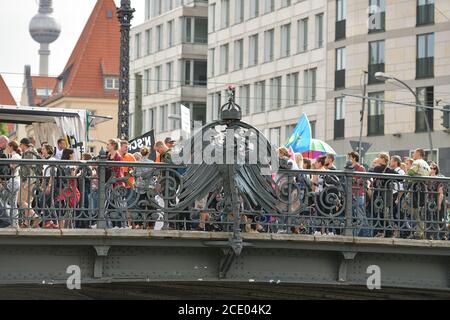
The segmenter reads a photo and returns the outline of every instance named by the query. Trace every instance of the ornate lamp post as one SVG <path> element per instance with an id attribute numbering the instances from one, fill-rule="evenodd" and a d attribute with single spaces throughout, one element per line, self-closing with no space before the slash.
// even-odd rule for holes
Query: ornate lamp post
<path id="1" fill-rule="evenodd" d="M 129 83 L 130 41 L 130 34 L 131 22 L 135 9 L 131 8 L 130 0 L 121 0 L 121 6 L 117 9 L 117 13 L 120 24 L 121 39 L 120 48 L 120 70 L 119 93 L 118 116 L 118 138 L 127 140 L 129 135 Z"/>

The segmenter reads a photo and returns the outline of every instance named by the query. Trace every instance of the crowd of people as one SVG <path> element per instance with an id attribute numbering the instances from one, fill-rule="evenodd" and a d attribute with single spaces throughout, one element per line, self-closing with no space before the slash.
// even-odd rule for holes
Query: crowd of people
<path id="1" fill-rule="evenodd" d="M 352 177 L 352 204 L 354 224 L 353 235 L 364 237 L 384 237 L 422 239 L 448 239 L 448 216 L 447 211 L 449 207 L 448 199 L 450 185 L 437 181 L 430 181 L 420 182 L 412 177 L 444 177 L 440 172 L 439 166 L 432 161 L 426 162 L 424 149 L 416 149 L 412 158 L 406 157 L 402 158 L 397 155 L 390 156 L 386 153 L 379 153 L 368 168 L 360 164 L 360 155 L 356 152 L 348 152 L 346 170 L 363 173 L 370 172 L 380 175 L 395 175 L 384 178 L 378 177 Z M 345 214 L 342 206 L 340 206 L 339 191 L 345 188 L 345 177 L 333 174 L 335 157 L 332 153 L 321 156 L 314 160 L 303 158 L 301 154 L 292 155 L 287 148 L 281 147 L 279 151 L 279 157 L 288 165 L 284 168 L 294 170 L 301 169 L 305 170 L 328 171 L 321 174 L 301 174 L 295 179 L 298 186 L 300 200 L 310 211 L 312 206 L 317 211 L 336 216 L 338 224 L 344 225 Z M 292 228 L 295 233 L 303 232 L 318 235 L 329 235 L 340 234 L 342 229 L 335 225 L 333 228 L 327 227 L 318 228 L 314 226 L 308 230 L 305 226 Z M 334 193 L 336 202 L 333 208 L 324 205 L 325 193 Z"/>
<path id="2" fill-rule="evenodd" d="M 26 228 L 93 228 L 98 221 L 99 197 L 99 174 L 97 166 L 51 165 L 52 161 L 74 160 L 75 150 L 68 148 L 65 139 L 59 139 L 55 148 L 44 141 L 38 149 L 33 139 L 25 138 L 18 143 L 0 135 L 0 158 L 33 160 L 46 159 L 45 166 L 35 165 L 1 164 L 0 169 L 0 227 L 12 226 Z M 422 183 L 414 182 L 407 177 L 441 176 L 437 163 L 424 161 L 425 151 L 418 148 L 410 158 L 380 153 L 369 169 L 361 164 L 359 154 L 353 151 L 348 154 L 345 170 L 377 173 L 377 177 L 352 176 L 352 205 L 354 224 L 353 235 L 365 237 L 399 237 L 419 239 L 429 238 L 444 239 L 448 236 L 447 225 L 448 192 L 449 186 L 442 182 L 426 181 Z M 296 208 L 310 215 L 327 214 L 337 221 L 345 221 L 345 213 L 341 191 L 345 188 L 345 177 L 332 172 L 336 170 L 334 154 L 327 154 L 314 159 L 308 159 L 299 154 L 293 154 L 282 146 L 278 150 L 281 167 L 285 169 L 296 170 L 294 182 L 298 186 L 295 196 Z M 161 212 L 151 216 L 152 223 L 148 223 L 139 210 L 156 209 L 146 202 L 149 181 L 143 178 L 151 169 L 141 166 L 133 167 L 112 165 L 105 167 L 105 182 L 114 181 L 110 191 L 120 186 L 125 192 L 120 195 L 122 210 L 118 210 L 112 198 L 106 205 L 106 210 L 119 212 L 115 219 L 109 219 L 106 226 L 112 228 L 161 228 L 163 217 Z M 107 160 L 113 162 L 165 163 L 172 164 L 172 150 L 177 142 L 169 137 L 162 141 L 156 141 L 153 151 L 145 146 L 138 152 L 129 154 L 129 141 L 114 139 L 109 140 L 106 146 Z M 205 203 L 217 204 L 219 200 L 210 201 L 206 198 L 197 200 L 194 206 L 199 211 L 194 228 L 198 230 L 215 230 L 217 226 L 209 223 L 211 216 Z M 304 222 L 292 226 L 292 232 L 319 235 L 341 234 L 340 227 L 325 225 L 306 226 Z M 269 227 L 256 222 L 252 217 L 243 215 L 246 232 L 260 232 L 269 231 Z M 323 196 L 335 192 L 332 207 L 324 205 Z M 164 207 L 163 194 L 155 188 L 154 201 Z M 78 219 L 73 222 L 66 216 L 69 209 L 76 209 Z M 83 153 L 80 160 L 89 161 L 94 159 L 93 154 Z M 273 177 L 278 185 L 283 183 L 282 173 Z M 272 217 L 268 222 L 279 222 L 283 219 Z M 380 175 L 399 175 L 397 179 Z M 149 158 L 154 150 L 156 159 Z M 305 174 L 302 170 L 315 170 Z M 109 192 L 109 197 L 117 196 Z"/>

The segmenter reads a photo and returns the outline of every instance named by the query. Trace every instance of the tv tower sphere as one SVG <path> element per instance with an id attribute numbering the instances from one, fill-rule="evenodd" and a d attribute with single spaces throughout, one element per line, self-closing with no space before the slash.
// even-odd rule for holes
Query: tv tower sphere
<path id="1" fill-rule="evenodd" d="M 29 27 L 29 31 L 33 39 L 37 42 L 41 44 L 49 44 L 57 40 L 60 34 L 61 30 L 61 26 L 57 21 L 51 14 L 53 11 L 52 4 L 52 0 L 39 0 L 39 13 L 34 16 L 31 21 Z"/>
<path id="2" fill-rule="evenodd" d="M 34 40 L 40 44 L 39 56 L 40 56 L 39 74 L 42 76 L 48 76 L 49 64 L 49 57 L 51 53 L 50 49 L 50 43 L 56 41 L 60 34 L 61 30 L 61 26 L 52 15 L 53 9 L 52 4 L 52 0 L 39 0 L 39 9 L 38 14 L 34 16 L 30 22 L 29 29 L 31 35 Z"/>

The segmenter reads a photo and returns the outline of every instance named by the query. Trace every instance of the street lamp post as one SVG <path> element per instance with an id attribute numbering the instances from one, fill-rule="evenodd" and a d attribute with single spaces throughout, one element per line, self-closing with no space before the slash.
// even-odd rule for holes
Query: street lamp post
<path id="1" fill-rule="evenodd" d="M 120 42 L 120 68 L 119 91 L 118 114 L 118 138 L 128 140 L 129 132 L 129 87 L 130 47 L 130 34 L 131 22 L 135 9 L 131 8 L 130 0 L 121 0 L 121 6 L 117 10 L 117 14 L 120 24 L 121 39 Z"/>
<path id="2" fill-rule="evenodd" d="M 422 106 L 422 103 L 421 103 L 417 94 L 412 88 L 403 81 L 397 78 L 390 76 L 385 73 L 381 72 L 376 72 L 375 74 L 375 78 L 381 81 L 392 80 L 396 81 L 403 85 L 405 87 L 413 94 L 415 98 L 416 104 Z M 431 130 L 427 113 L 426 112 L 425 108 L 420 108 L 424 111 L 425 121 L 425 123 L 427 128 L 429 141 L 430 151 L 431 157 L 433 153 L 433 146 Z"/>

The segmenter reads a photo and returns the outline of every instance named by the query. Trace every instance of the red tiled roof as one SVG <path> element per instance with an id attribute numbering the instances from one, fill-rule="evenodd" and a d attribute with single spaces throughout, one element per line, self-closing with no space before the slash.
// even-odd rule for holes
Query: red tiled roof
<path id="1" fill-rule="evenodd" d="M 42 97 L 37 95 L 36 89 L 49 89 L 53 90 L 55 87 L 57 83 L 57 78 L 53 77 L 37 76 L 33 76 L 31 77 L 32 81 L 32 85 L 33 99 L 34 105 L 38 106 L 42 104 L 42 102 L 48 97 Z"/>
<path id="2" fill-rule="evenodd" d="M 117 9 L 114 0 L 98 0 L 71 55 L 59 79 L 64 79 L 64 85 L 62 92 L 58 92 L 58 84 L 55 85 L 53 96 L 43 103 L 44 105 L 61 97 L 66 96 L 94 98 L 105 98 L 116 99 L 118 96 L 118 91 L 104 90 L 104 75 L 115 76 L 119 76 L 120 52 L 120 26 L 117 17 L 116 11 Z"/>
<path id="3" fill-rule="evenodd" d="M 17 105 L 15 100 L 12 95 L 4 80 L 2 76 L 0 74 L 0 105 L 12 105 L 16 106 Z"/>

